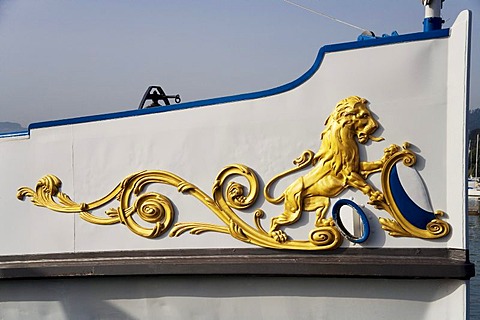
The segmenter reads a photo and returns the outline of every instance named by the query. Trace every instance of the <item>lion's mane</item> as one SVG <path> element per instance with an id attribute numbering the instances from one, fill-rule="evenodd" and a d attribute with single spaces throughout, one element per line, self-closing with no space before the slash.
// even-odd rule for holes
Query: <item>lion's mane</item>
<path id="1" fill-rule="evenodd" d="M 358 171 L 359 167 L 359 162 L 358 147 L 354 137 L 355 133 L 349 125 L 353 123 L 358 112 L 359 105 L 365 105 L 368 101 L 365 99 L 357 96 L 353 96 L 342 100 L 337 104 L 334 110 L 325 121 L 325 128 L 321 134 L 322 143 L 314 159 L 315 163 L 318 161 L 318 165 L 330 167 L 336 175 L 343 169 L 348 168 L 349 171 Z M 344 132 L 348 130 L 353 132 Z"/>

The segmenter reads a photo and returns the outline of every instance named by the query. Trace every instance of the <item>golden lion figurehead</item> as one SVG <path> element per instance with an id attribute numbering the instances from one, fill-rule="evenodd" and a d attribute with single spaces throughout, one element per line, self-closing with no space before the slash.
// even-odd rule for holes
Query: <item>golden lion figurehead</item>
<path id="1" fill-rule="evenodd" d="M 272 219 L 269 234 L 280 243 L 287 240 L 285 233 L 278 228 L 283 225 L 288 225 L 298 221 L 303 211 L 315 211 L 317 216 L 315 225 L 319 227 L 327 223 L 324 219 L 330 203 L 330 199 L 337 196 L 346 189 L 350 187 L 357 189 L 369 196 L 370 200 L 382 199 L 382 194 L 374 188 L 365 180 L 368 175 L 380 170 L 386 158 L 375 162 L 361 162 L 357 142 L 364 144 L 370 140 L 379 141 L 384 139 L 371 136 L 378 129 L 378 124 L 372 116 L 367 106 L 368 100 L 357 96 L 352 96 L 340 101 L 325 122 L 325 128 L 321 135 L 321 144 L 319 150 L 314 156 L 311 163 L 315 166 L 308 173 L 298 178 L 288 186 L 280 197 L 274 198 L 270 197 L 268 190 L 277 177 L 281 177 L 285 174 L 278 175 L 266 185 L 264 194 L 267 200 L 272 203 L 279 203 L 283 200 L 285 209 L 282 214 Z"/>
<path id="2" fill-rule="evenodd" d="M 354 137 L 349 135 L 352 134 L 357 137 L 359 143 L 365 144 L 370 139 L 376 141 L 382 140 L 371 135 L 377 130 L 378 126 L 377 122 L 373 118 L 367 107 L 368 102 L 366 99 L 356 96 L 352 96 L 340 101 L 336 106 L 334 110 L 325 122 L 326 127 L 321 136 L 322 140 L 326 134 L 336 132 L 337 136 L 336 138 L 346 142 L 346 139 L 350 139 Z M 340 136 L 340 131 L 345 136 Z"/>
<path id="3" fill-rule="evenodd" d="M 271 221 L 269 235 L 279 242 L 287 242 L 287 235 L 278 228 L 298 221 L 303 211 L 315 211 L 316 215 L 315 226 L 319 228 L 330 224 L 331 220 L 325 219 L 330 203 L 330 199 L 339 196 L 346 188 L 353 188 L 358 190 L 369 197 L 370 201 L 383 201 L 383 194 L 372 186 L 366 179 L 372 173 L 379 172 L 389 157 L 400 148 L 395 144 L 384 150 L 384 156 L 379 160 L 371 162 L 361 161 L 357 142 L 364 144 L 371 140 L 380 142 L 384 138 L 377 138 L 371 135 L 378 129 L 378 125 L 367 106 L 368 100 L 356 96 L 352 96 L 340 101 L 325 122 L 325 129 L 322 133 L 320 147 L 309 163 L 314 166 L 311 170 L 291 183 L 279 197 L 273 198 L 269 196 L 269 188 L 277 179 L 291 173 L 295 172 L 300 169 L 291 169 L 274 177 L 265 187 L 264 195 L 268 202 L 277 204 L 284 200 L 284 212 L 278 216 L 273 217 Z M 308 154 L 314 153 L 310 149 Z"/>

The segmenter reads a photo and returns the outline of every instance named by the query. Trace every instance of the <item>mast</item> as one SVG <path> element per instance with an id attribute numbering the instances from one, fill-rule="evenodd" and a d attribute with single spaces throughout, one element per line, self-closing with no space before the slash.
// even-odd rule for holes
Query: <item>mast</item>
<path id="1" fill-rule="evenodd" d="M 480 134 L 477 134 L 476 149 L 475 167 L 475 178 L 478 178 L 478 167 L 479 151 L 479 138 Z"/>
<path id="2" fill-rule="evenodd" d="M 424 32 L 427 32 L 441 29 L 444 21 L 441 17 L 441 12 L 442 4 L 444 0 L 422 0 L 422 4 L 424 5 L 425 9 L 425 17 L 423 23 L 424 28 L 423 29 Z"/>

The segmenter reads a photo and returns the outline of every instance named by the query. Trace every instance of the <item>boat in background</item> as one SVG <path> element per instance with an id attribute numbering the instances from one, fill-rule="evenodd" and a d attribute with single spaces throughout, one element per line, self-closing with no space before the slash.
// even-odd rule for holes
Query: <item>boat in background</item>
<path id="1" fill-rule="evenodd" d="M 479 215 L 480 213 L 480 178 L 468 178 L 467 186 L 468 198 L 468 211 L 469 215 Z"/>
<path id="2" fill-rule="evenodd" d="M 470 178 L 469 177 L 467 186 L 468 188 L 468 196 L 471 197 L 480 197 L 480 178 Z"/>

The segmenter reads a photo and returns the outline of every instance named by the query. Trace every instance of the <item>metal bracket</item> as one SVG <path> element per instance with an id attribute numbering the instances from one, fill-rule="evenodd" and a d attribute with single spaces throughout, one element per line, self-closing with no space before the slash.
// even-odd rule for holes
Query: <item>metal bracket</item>
<path id="1" fill-rule="evenodd" d="M 166 95 L 163 89 L 159 86 L 149 86 L 144 95 L 139 105 L 138 109 L 139 109 L 162 106 L 159 102 L 163 100 L 164 106 L 170 105 L 169 99 L 175 99 L 175 103 L 180 103 L 181 99 L 179 94 L 175 95 Z M 147 99 L 152 101 L 151 105 L 145 106 Z"/>

